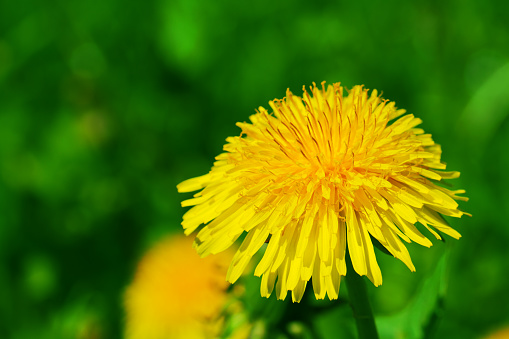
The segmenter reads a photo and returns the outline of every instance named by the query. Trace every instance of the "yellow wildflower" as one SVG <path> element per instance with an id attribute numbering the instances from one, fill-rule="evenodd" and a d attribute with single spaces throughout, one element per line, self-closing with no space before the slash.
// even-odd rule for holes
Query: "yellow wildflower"
<path id="1" fill-rule="evenodd" d="M 272 114 L 262 107 L 250 117 L 251 123 L 237 123 L 242 130 L 241 136 L 227 138 L 227 143 L 208 174 L 178 184 L 179 193 L 204 189 L 191 199 L 182 202 L 182 206 L 194 206 L 184 216 L 182 224 L 187 235 L 203 225 L 194 244 L 201 256 L 221 252 L 233 244 L 243 233 L 247 233 L 229 268 L 226 279 L 233 283 L 239 278 L 253 256 L 270 237 L 263 256 L 256 268 L 255 275 L 261 276 L 261 295 L 269 297 L 277 277 L 276 290 L 278 298 L 283 299 L 290 290 L 294 301 L 300 301 L 307 283 L 311 277 L 316 298 L 337 299 L 341 276 L 346 275 L 345 254 L 347 247 L 355 270 L 360 275 L 365 275 L 377 286 L 382 283 L 382 276 L 376 259 L 371 237 L 377 239 L 392 255 L 405 263 L 411 270 L 415 270 L 408 251 L 400 239 L 429 247 L 433 244 L 414 226 L 419 221 L 437 238 L 441 237 L 434 229 L 457 239 L 461 235 L 446 223 L 440 214 L 459 218 L 466 213 L 459 210 L 455 200 L 468 200 L 457 195 L 465 190 L 452 191 L 437 185 L 436 180 L 458 178 L 460 172 L 445 172 L 446 165 L 441 162 L 441 148 L 421 129 L 416 127 L 421 120 L 396 108 L 394 103 L 382 99 L 374 89 L 370 94 L 361 86 L 356 86 L 345 95 L 339 83 L 325 87 L 324 82 L 321 89 L 312 86 L 312 96 L 304 89 L 303 98 L 295 96 L 288 90 L 285 98 L 269 102 Z"/>
<path id="2" fill-rule="evenodd" d="M 483 339 L 509 339 L 509 327 L 505 327 L 493 332 L 488 335 L 483 337 Z"/>
<path id="3" fill-rule="evenodd" d="M 227 298 L 226 291 L 228 284 L 224 278 L 227 269 L 227 265 L 232 256 L 228 253 L 201 259 L 192 248 L 192 239 L 181 236 L 170 236 L 159 243 L 146 254 L 139 263 L 134 280 L 127 290 L 125 296 L 126 321 L 125 334 L 126 339 L 203 339 L 214 338 L 222 329 L 221 311 Z"/>

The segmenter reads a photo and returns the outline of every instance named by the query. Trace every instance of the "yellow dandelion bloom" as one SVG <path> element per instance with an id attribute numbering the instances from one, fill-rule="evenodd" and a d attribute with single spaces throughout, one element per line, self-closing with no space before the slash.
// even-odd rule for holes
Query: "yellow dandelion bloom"
<path id="1" fill-rule="evenodd" d="M 325 87 L 324 82 L 321 89 L 313 85 L 310 95 L 304 87 L 303 98 L 293 95 L 288 89 L 285 98 L 269 102 L 272 114 L 262 107 L 250 117 L 251 123 L 237 123 L 242 130 L 241 136 L 226 138 L 227 143 L 208 174 L 187 180 L 178 185 L 179 193 L 204 189 L 191 199 L 182 202 L 182 206 L 194 206 L 184 216 L 182 224 L 187 235 L 202 225 L 195 243 L 198 253 L 203 256 L 221 252 L 233 244 L 243 233 L 247 233 L 229 268 L 226 279 L 232 283 L 237 280 L 253 256 L 271 236 L 262 258 L 255 268 L 255 275 L 261 276 L 261 295 L 270 297 L 275 281 L 277 297 L 283 300 L 291 290 L 293 301 L 301 300 L 307 283 L 311 278 L 316 298 L 337 299 L 341 276 L 346 275 L 345 254 L 347 248 L 355 270 L 360 275 L 365 275 L 377 286 L 382 283 L 382 275 L 377 263 L 371 238 L 378 240 L 392 255 L 405 263 L 411 270 L 415 269 L 403 240 L 429 247 L 433 243 L 414 226 L 418 221 L 440 240 L 438 231 L 457 239 L 461 235 L 446 223 L 440 214 L 459 218 L 466 213 L 459 210 L 456 200 L 468 200 L 459 196 L 464 190 L 451 191 L 436 184 L 439 180 L 457 178 L 460 173 L 442 171 L 447 167 L 441 160 L 441 149 L 427 133 L 417 127 L 421 120 L 396 108 L 394 103 L 382 99 L 374 89 L 370 94 L 360 85 L 346 92 L 339 83 Z"/>
<path id="2" fill-rule="evenodd" d="M 126 291 L 124 303 L 126 311 L 125 339 L 203 339 L 214 338 L 222 329 L 220 313 L 227 298 L 226 289 L 229 285 L 224 278 L 233 253 L 225 253 L 207 258 L 201 259 L 192 247 L 192 239 L 181 236 L 170 236 L 159 243 L 146 254 L 139 263 L 133 282 Z"/>
<path id="3" fill-rule="evenodd" d="M 505 327 L 507 328 L 499 329 L 499 330 L 494 332 L 489 335 L 484 337 L 484 339 L 509 339 L 509 327 Z"/>

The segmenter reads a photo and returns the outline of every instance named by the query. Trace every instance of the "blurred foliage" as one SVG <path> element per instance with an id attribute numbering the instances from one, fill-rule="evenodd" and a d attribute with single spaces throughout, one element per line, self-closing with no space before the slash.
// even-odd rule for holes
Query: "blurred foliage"
<path id="1" fill-rule="evenodd" d="M 435 330 L 436 338 L 476 338 L 509 323 L 509 226 L 509 151 L 509 6 L 503 0 L 401 1 L 348 1 L 323 4 L 306 1 L 251 1 L 157 0 L 145 2 L 105 1 L 0 1 L 0 338 L 76 338 L 81 339 L 120 338 L 123 324 L 121 296 L 143 251 L 163 234 L 179 231 L 183 210 L 174 185 L 186 178 L 207 172 L 227 136 L 241 133 L 234 122 L 247 120 L 257 107 L 284 95 L 287 86 L 297 95 L 305 84 L 340 81 L 349 88 L 358 83 L 384 91 L 384 96 L 424 120 L 423 127 L 443 146 L 445 162 L 463 174 L 453 185 L 467 189 L 471 202 L 463 205 L 474 217 L 450 221 L 464 236 L 460 241 L 445 240 L 451 249 L 443 310 Z M 401 262 L 377 252 L 385 280 L 380 288 L 371 287 L 376 315 L 389 316 L 411 304 L 427 277 L 431 276 L 446 245 L 436 241 L 431 250 L 409 245 L 418 272 L 410 273 Z M 354 333 L 345 319 L 352 314 L 340 307 L 315 318 L 319 332 L 326 338 L 339 327 L 346 338 Z"/>

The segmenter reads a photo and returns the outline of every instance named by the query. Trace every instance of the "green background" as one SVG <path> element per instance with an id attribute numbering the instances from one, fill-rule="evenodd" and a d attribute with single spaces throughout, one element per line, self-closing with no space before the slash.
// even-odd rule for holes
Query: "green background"
<path id="1" fill-rule="evenodd" d="M 234 122 L 247 120 L 257 107 L 284 96 L 287 87 L 300 96 L 302 84 L 339 81 L 348 88 L 360 83 L 383 91 L 384 96 L 424 120 L 422 126 L 444 148 L 443 158 L 451 169 L 463 172 L 453 187 L 466 189 L 471 201 L 460 205 L 474 216 L 450 221 L 464 238 L 435 243 L 431 249 L 408 245 L 418 272 L 412 274 L 401 263 L 378 252 L 385 283 L 379 288 L 370 287 L 376 313 L 382 319 L 395 314 L 414 302 L 448 246 L 445 299 L 436 338 L 477 338 L 509 323 L 509 175 L 509 45 L 508 6 L 506 1 L 353 1 L 322 4 L 309 1 L 256 1 L 154 0 L 145 2 L 107 1 L 0 1 L 0 338 L 69 338 L 92 339 L 121 337 L 123 323 L 122 294 L 143 251 L 162 235 L 180 230 L 183 197 L 174 188 L 178 182 L 207 172 L 227 136 L 241 133 Z M 327 313 L 317 321 L 323 330 L 342 322 Z"/>

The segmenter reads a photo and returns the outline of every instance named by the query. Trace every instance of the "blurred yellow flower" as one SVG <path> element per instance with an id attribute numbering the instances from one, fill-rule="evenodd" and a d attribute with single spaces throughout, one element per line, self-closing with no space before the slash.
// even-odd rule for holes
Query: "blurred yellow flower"
<path id="1" fill-rule="evenodd" d="M 486 339 L 509 339 L 509 327 L 504 327 L 506 328 L 503 328 L 491 333 L 491 334 L 482 338 Z"/>
<path id="2" fill-rule="evenodd" d="M 421 129 L 416 127 L 421 120 L 396 108 L 394 103 L 381 99 L 376 90 L 370 93 L 361 86 L 356 86 L 345 94 L 339 83 L 326 87 L 322 82 L 322 88 L 311 87 L 312 96 L 304 89 L 303 98 L 295 96 L 288 90 L 285 98 L 269 102 L 272 114 L 262 107 L 250 117 L 251 123 L 237 123 L 242 130 L 241 136 L 227 138 L 227 143 L 208 174 L 178 184 L 179 193 L 204 189 L 191 199 L 182 202 L 182 206 L 194 206 L 184 216 L 182 224 L 187 235 L 203 225 L 194 244 L 201 256 L 221 252 L 233 244 L 243 233 L 248 232 L 228 269 L 227 280 L 233 283 L 239 278 L 251 259 L 270 237 L 263 257 L 256 267 L 255 275 L 262 276 L 261 295 L 269 297 L 277 277 L 276 289 L 278 298 L 284 299 L 290 290 L 294 301 L 301 301 L 307 282 L 311 277 L 316 298 L 337 299 L 341 276 L 346 275 L 345 254 L 347 247 L 356 273 L 367 276 L 377 286 L 382 283 L 382 276 L 376 260 L 371 237 L 379 241 L 392 255 L 405 263 L 411 270 L 415 270 L 408 251 L 400 239 L 429 247 L 433 244 L 414 226 L 419 221 L 437 238 L 441 237 L 434 229 L 457 239 L 461 235 L 449 226 L 440 215 L 459 217 L 466 213 L 459 210 L 455 200 L 468 200 L 458 195 L 465 190 L 452 191 L 435 184 L 439 180 L 457 178 L 460 172 L 445 172 L 446 165 L 441 162 L 441 148 Z"/>
<path id="3" fill-rule="evenodd" d="M 207 339 L 216 337 L 222 329 L 221 311 L 227 298 L 226 291 L 229 284 L 225 281 L 227 266 L 232 257 L 232 253 L 225 252 L 219 255 L 201 259 L 192 247 L 192 239 L 182 236 L 171 236 L 158 243 L 140 261 L 133 281 L 125 293 L 125 304 L 126 313 L 125 336 L 128 339 Z"/>

